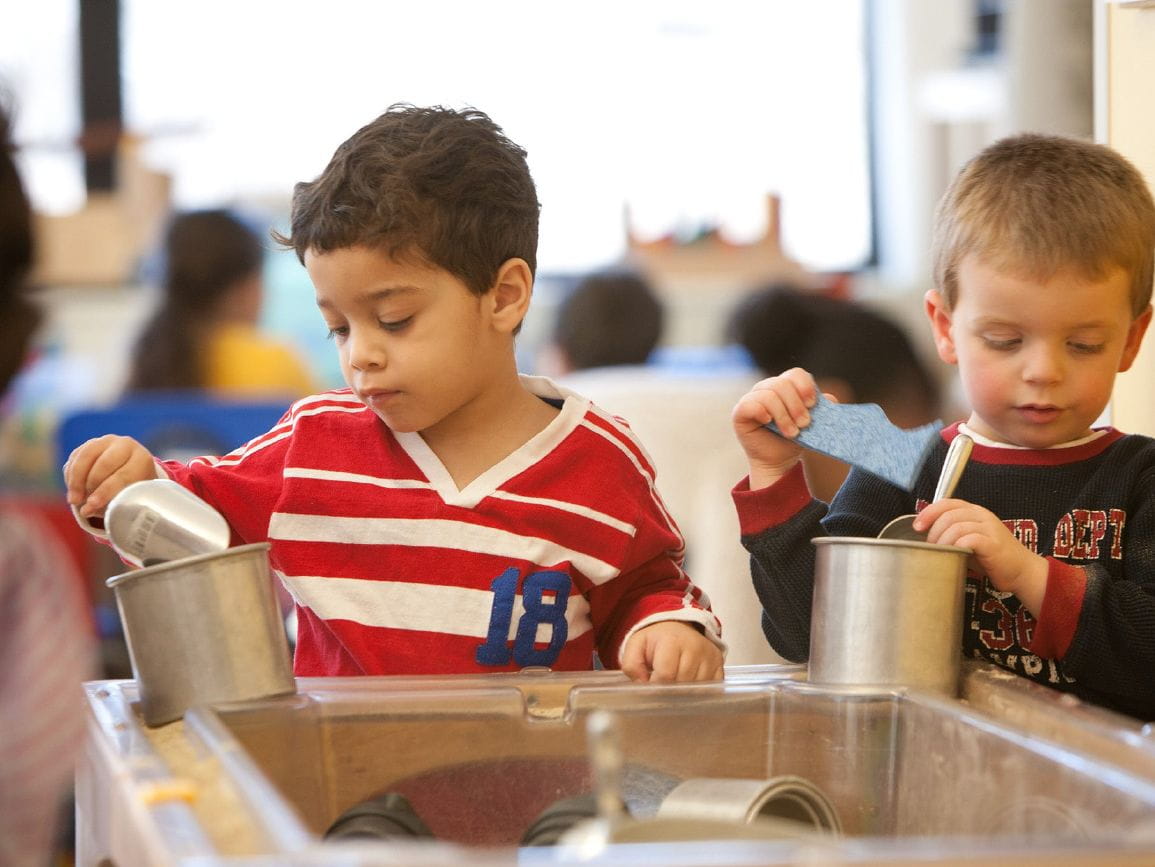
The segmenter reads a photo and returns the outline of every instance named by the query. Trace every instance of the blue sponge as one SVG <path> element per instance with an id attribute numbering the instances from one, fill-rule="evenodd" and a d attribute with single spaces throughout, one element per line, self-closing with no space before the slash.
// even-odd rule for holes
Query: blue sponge
<path id="1" fill-rule="evenodd" d="M 940 420 L 906 431 L 892 424 L 877 404 L 837 404 L 820 395 L 817 404 L 810 409 L 811 423 L 794 439 L 802 446 L 857 466 L 908 490 L 912 489 L 921 469 L 943 426 Z M 782 435 L 775 424 L 766 425 L 774 433 Z"/>

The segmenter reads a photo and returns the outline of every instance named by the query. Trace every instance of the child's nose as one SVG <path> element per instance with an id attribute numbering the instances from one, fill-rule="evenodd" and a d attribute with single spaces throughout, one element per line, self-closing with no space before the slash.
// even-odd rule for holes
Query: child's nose
<path id="1" fill-rule="evenodd" d="M 1024 379 L 1029 382 L 1048 383 L 1059 381 L 1063 376 L 1064 362 L 1061 352 L 1048 347 L 1038 346 L 1031 352 L 1027 353 L 1024 371 Z"/>
<path id="2" fill-rule="evenodd" d="M 346 346 L 350 365 L 355 369 L 364 370 L 382 367 L 385 363 L 385 353 L 379 343 L 370 336 L 363 333 L 350 332 L 346 342 Z"/>

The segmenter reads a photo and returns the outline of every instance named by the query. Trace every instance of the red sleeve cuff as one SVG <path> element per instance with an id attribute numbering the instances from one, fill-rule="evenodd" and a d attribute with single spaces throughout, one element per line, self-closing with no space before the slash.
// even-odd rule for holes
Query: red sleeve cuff
<path id="1" fill-rule="evenodd" d="M 1027 649 L 1043 658 L 1062 659 L 1066 654 L 1074 635 L 1083 603 L 1086 587 L 1086 573 L 1084 569 L 1052 558 L 1047 558 L 1048 566 L 1047 584 L 1040 614 L 1032 637 Z"/>
<path id="2" fill-rule="evenodd" d="M 773 485 L 752 492 L 749 487 L 749 477 L 745 478 L 732 489 L 732 497 L 737 510 L 741 534 L 745 536 L 754 535 L 785 522 L 810 503 L 813 499 L 806 482 L 802 463 L 800 462 Z"/>

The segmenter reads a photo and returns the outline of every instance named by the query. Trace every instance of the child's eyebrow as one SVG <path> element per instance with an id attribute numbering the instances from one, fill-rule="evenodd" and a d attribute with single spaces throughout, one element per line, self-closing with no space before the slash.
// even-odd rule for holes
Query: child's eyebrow
<path id="1" fill-rule="evenodd" d="M 1021 326 L 1021 321 L 999 317 L 980 317 L 974 321 L 977 327 L 998 327 L 1002 326 L 1015 328 Z M 1075 331 L 1109 328 L 1112 324 L 1107 320 L 1090 320 L 1082 322 L 1074 323 L 1068 326 L 1068 330 Z"/>
<path id="2" fill-rule="evenodd" d="M 420 286 L 408 285 L 403 285 L 383 288 L 367 292 L 362 295 L 360 300 L 368 302 L 374 302 L 401 295 L 406 295 L 421 292 Z"/>
<path id="3" fill-rule="evenodd" d="M 420 287 L 412 285 L 402 285 L 389 287 L 368 291 L 360 295 L 356 300 L 359 303 L 369 304 L 390 298 L 405 295 L 413 294 L 421 292 Z M 326 309 L 334 306 L 330 301 L 324 298 L 317 298 L 316 303 L 319 308 Z"/>

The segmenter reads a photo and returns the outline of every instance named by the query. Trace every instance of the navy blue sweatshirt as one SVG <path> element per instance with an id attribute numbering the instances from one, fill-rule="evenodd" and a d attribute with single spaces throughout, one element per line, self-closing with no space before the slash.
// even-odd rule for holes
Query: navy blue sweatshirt
<path id="1" fill-rule="evenodd" d="M 1000 592 L 982 575 L 968 570 L 963 630 L 963 654 L 990 661 L 1026 678 L 1143 720 L 1155 720 L 1155 439 L 1107 429 L 1097 439 L 1077 445 L 1043 450 L 1000 448 L 976 444 L 953 497 L 990 509 L 1028 548 L 1049 559 L 1047 586 L 1040 616 L 1036 618 L 1011 594 Z M 830 505 L 811 498 L 800 465 L 769 488 L 751 492 L 745 479 L 733 491 L 756 590 L 763 605 L 763 628 L 772 648 L 788 660 L 802 663 L 808 656 L 815 555 L 811 539 L 822 536 L 874 537 L 891 518 L 918 510 L 931 500 L 948 444 L 959 431 L 958 424 L 945 429 L 910 492 L 855 467 Z"/>

